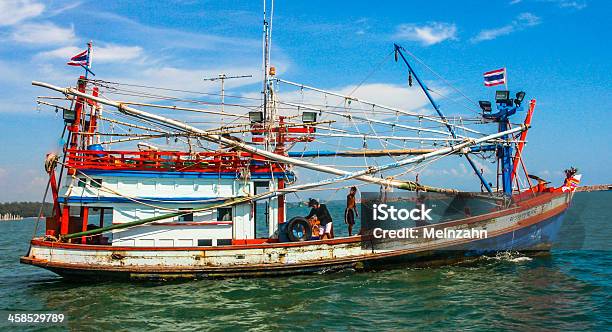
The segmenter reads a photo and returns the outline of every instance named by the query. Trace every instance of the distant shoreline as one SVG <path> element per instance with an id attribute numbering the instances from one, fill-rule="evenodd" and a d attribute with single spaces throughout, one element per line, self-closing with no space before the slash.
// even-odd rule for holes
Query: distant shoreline
<path id="1" fill-rule="evenodd" d="M 612 190 L 612 184 L 599 184 L 601 185 L 596 185 L 582 186 L 577 188 L 576 191 L 579 192 L 583 192 L 602 191 L 607 191 Z"/>
<path id="2" fill-rule="evenodd" d="M 6 202 L 4 203 L 0 203 L 0 219 L 13 220 L 10 218 L 20 217 L 19 220 L 26 218 L 33 217 L 37 217 L 40 211 L 41 206 L 41 202 Z M 52 214 L 52 203 L 45 203 L 43 210 L 43 215 L 47 216 Z"/>

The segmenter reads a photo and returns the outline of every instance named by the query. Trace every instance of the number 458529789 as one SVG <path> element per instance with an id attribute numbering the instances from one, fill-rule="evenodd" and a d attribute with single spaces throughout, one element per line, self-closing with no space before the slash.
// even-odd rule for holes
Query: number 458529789
<path id="1" fill-rule="evenodd" d="M 7 322 L 14 324 L 44 324 L 62 323 L 65 319 L 65 315 L 62 313 L 27 313 L 9 313 L 7 317 Z"/>

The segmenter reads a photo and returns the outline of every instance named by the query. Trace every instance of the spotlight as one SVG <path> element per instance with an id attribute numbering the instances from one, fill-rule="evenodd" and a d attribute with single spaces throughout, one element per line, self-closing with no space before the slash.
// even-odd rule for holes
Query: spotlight
<path id="1" fill-rule="evenodd" d="M 312 123 L 317 121 L 317 113 L 315 112 L 303 112 L 302 115 L 302 122 L 305 123 Z"/>
<path id="2" fill-rule="evenodd" d="M 73 123 L 76 119 L 76 114 L 74 110 L 64 109 L 63 112 L 63 118 L 66 123 Z"/>
<path id="3" fill-rule="evenodd" d="M 498 90 L 495 95 L 495 99 L 497 103 L 504 102 L 509 99 L 509 91 L 507 90 Z"/>
<path id="4" fill-rule="evenodd" d="M 490 112 L 492 111 L 491 102 L 489 101 L 479 101 L 479 105 L 483 112 Z"/>
<path id="5" fill-rule="evenodd" d="M 521 91 L 517 93 L 516 92 L 516 97 L 514 101 L 515 102 L 516 106 L 520 106 L 525 96 L 525 92 Z"/>
<path id="6" fill-rule="evenodd" d="M 249 112 L 249 118 L 251 123 L 259 123 L 263 122 L 263 112 Z"/>
<path id="7" fill-rule="evenodd" d="M 510 92 L 507 90 L 497 90 L 495 96 L 495 100 L 497 104 L 504 104 L 508 106 L 512 106 L 512 101 L 509 96 L 510 96 Z"/>

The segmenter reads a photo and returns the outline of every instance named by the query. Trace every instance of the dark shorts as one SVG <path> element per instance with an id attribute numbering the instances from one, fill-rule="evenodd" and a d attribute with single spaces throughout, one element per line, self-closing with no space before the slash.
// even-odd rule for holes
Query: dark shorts
<path id="1" fill-rule="evenodd" d="M 347 209 L 345 215 L 346 222 L 351 225 L 353 225 L 355 224 L 354 211 L 351 209 Z"/>

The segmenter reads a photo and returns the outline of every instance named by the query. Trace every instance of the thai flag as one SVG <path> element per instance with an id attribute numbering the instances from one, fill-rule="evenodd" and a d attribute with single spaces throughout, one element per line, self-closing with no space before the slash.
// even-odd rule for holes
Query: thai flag
<path id="1" fill-rule="evenodd" d="M 89 57 L 88 52 L 88 50 L 85 50 L 72 57 L 68 63 L 67 61 L 67 65 L 76 66 L 88 66 Z"/>
<path id="2" fill-rule="evenodd" d="M 502 84 L 506 84 L 506 68 L 501 68 L 503 69 L 499 69 L 487 72 L 484 73 L 484 85 L 488 87 Z"/>

